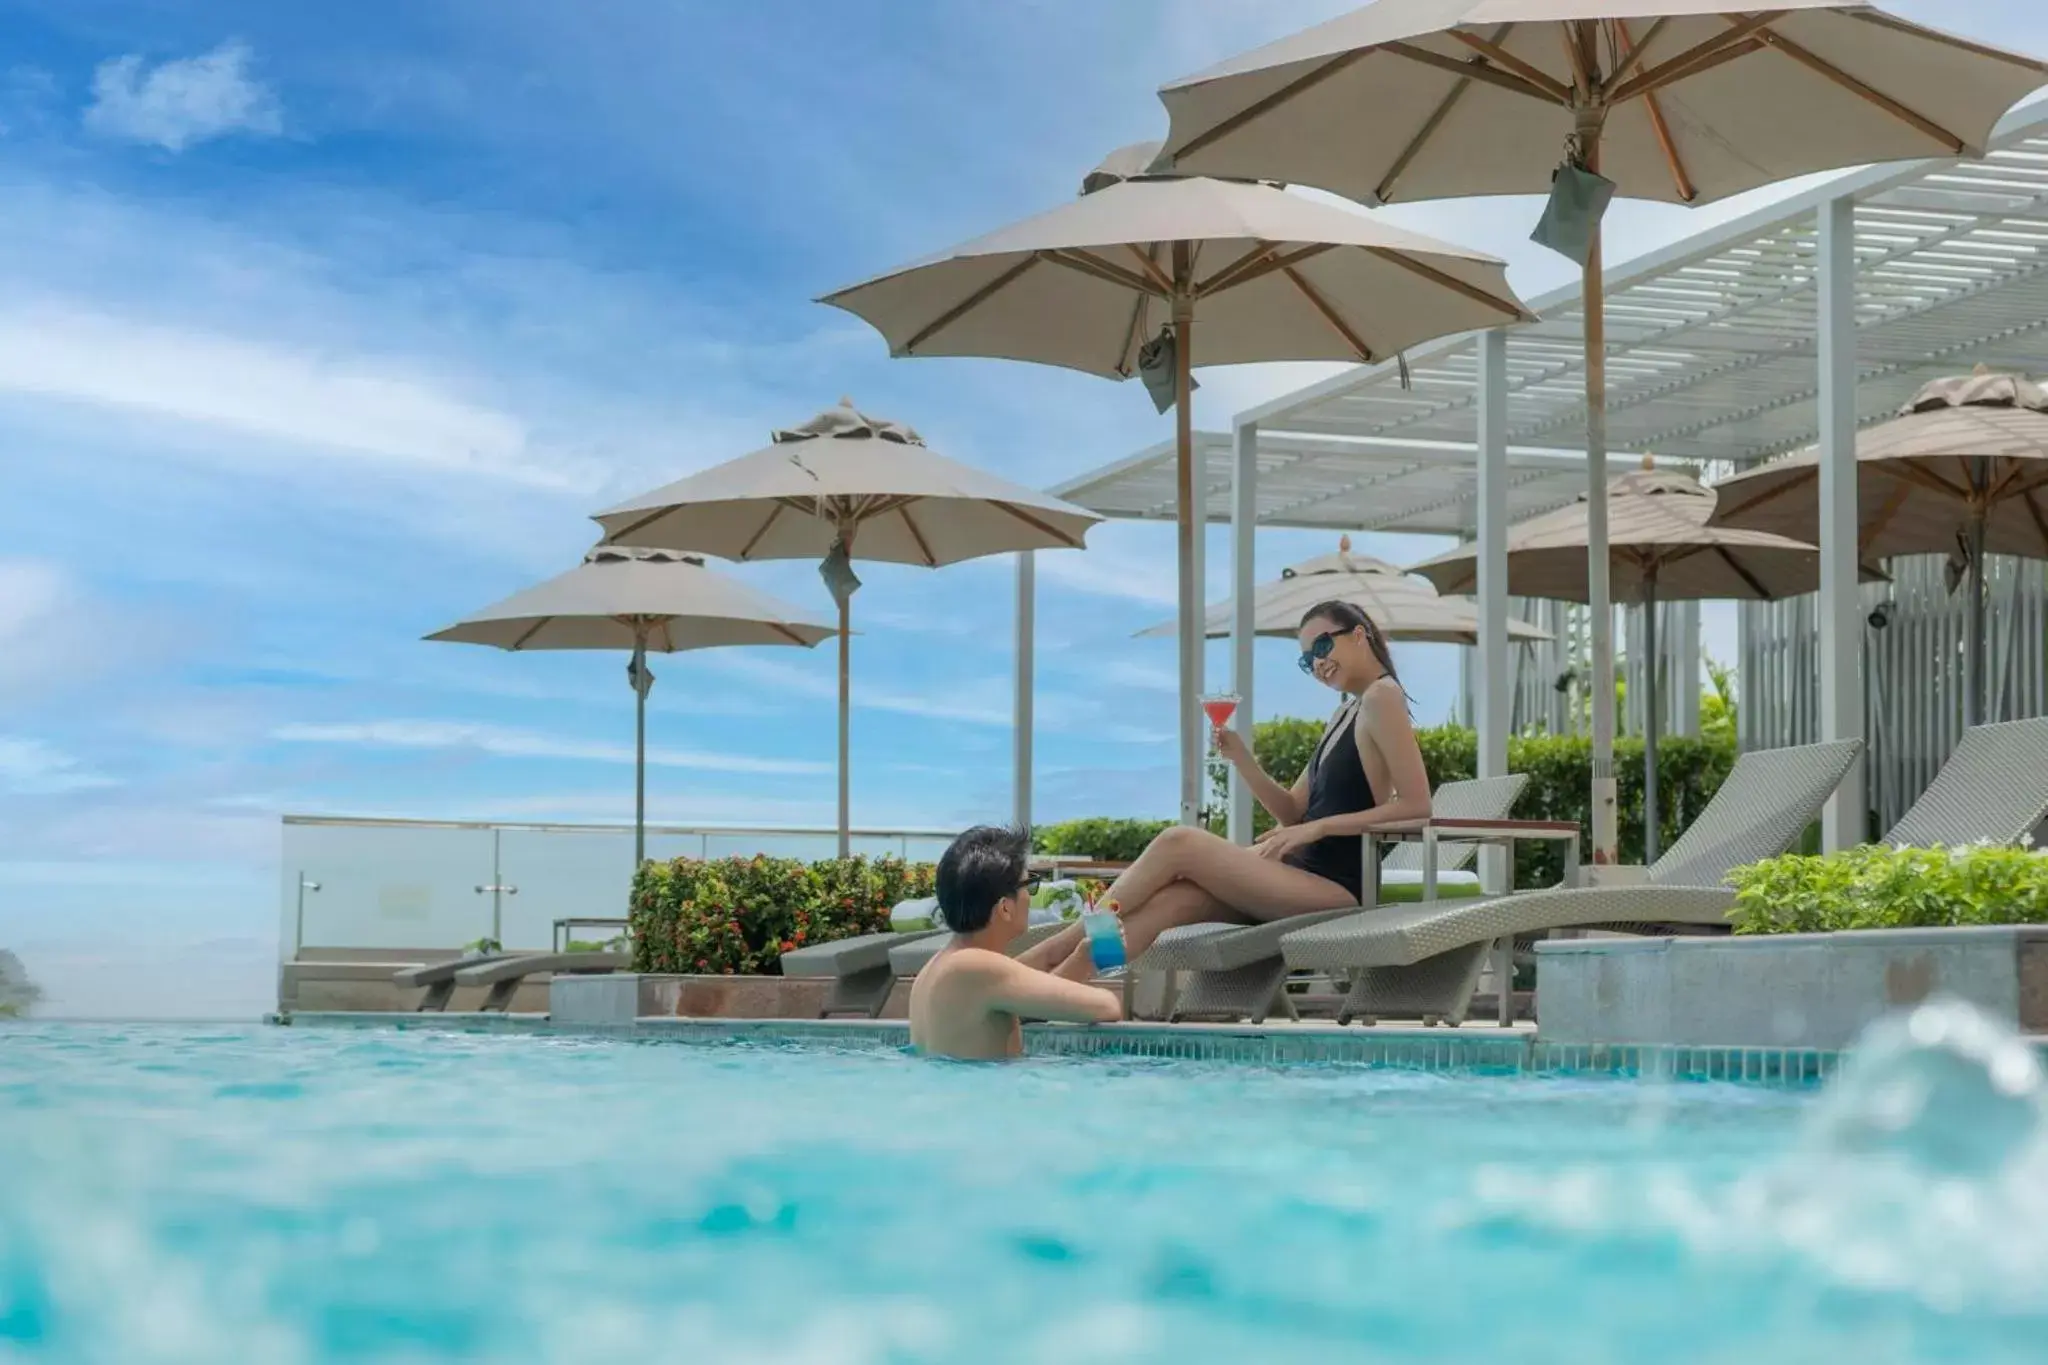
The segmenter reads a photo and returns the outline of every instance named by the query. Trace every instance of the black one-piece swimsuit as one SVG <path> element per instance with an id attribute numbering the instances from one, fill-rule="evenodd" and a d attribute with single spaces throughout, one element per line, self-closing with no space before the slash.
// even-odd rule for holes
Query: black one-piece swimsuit
<path id="1" fill-rule="evenodd" d="M 1347 702 L 1332 722 L 1311 760 L 1309 792 L 1303 822 L 1369 810 L 1378 804 L 1360 758 L 1355 735 L 1358 701 Z M 1283 861 L 1337 883 L 1356 896 L 1363 893 L 1363 839 L 1356 834 L 1324 838 L 1288 854 Z"/>

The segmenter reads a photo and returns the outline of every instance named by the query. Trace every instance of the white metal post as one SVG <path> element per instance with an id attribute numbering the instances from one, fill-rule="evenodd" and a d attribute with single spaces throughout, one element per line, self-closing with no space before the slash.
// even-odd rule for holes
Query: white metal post
<path id="1" fill-rule="evenodd" d="M 1511 667 L 1507 631 L 1508 595 L 1506 550 L 1508 514 L 1506 333 L 1496 328 L 1479 337 L 1478 480 L 1478 536 L 1477 577 L 1479 620 L 1477 710 L 1478 776 L 1506 776 Z M 1480 854 L 1482 884 L 1493 893 L 1507 891 L 1508 850 L 1488 846 Z"/>
<path id="2" fill-rule="evenodd" d="M 1670 734 L 1696 739 L 1700 733 L 1700 702 L 1704 678 L 1701 641 L 1701 604 L 1695 599 L 1678 605 L 1670 670 L 1665 674 L 1672 682 L 1672 721 Z"/>
<path id="3" fill-rule="evenodd" d="M 1862 617 L 1858 581 L 1858 524 L 1856 450 L 1856 358 L 1854 200 L 1838 196 L 1817 209 L 1819 250 L 1817 327 L 1819 436 L 1820 586 L 1816 609 L 1818 619 L 1821 739 L 1829 742 L 1863 737 L 1862 689 L 1859 671 Z M 1860 843 L 1865 835 L 1864 766 L 1860 755 L 1826 806 L 1823 817 L 1823 844 L 1830 852 Z"/>
<path id="4" fill-rule="evenodd" d="M 1018 827 L 1028 830 L 1032 821 L 1034 660 L 1035 644 L 1035 555 L 1029 551 L 1017 554 L 1016 642 L 1013 711 L 1013 820 Z"/>
<path id="5" fill-rule="evenodd" d="M 1257 425 L 1243 423 L 1235 428 L 1231 533 L 1232 563 L 1231 678 L 1239 703 L 1234 724 L 1249 746 L 1253 738 L 1255 544 L 1257 508 Z M 1240 844 L 1249 844 L 1253 836 L 1253 797 L 1249 786 L 1234 771 L 1231 780 L 1228 826 L 1229 838 Z"/>

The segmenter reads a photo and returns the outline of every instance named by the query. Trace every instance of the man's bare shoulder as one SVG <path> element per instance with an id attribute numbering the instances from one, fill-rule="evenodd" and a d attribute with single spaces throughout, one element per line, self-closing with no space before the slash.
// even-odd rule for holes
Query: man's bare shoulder
<path id="1" fill-rule="evenodd" d="M 1004 954 L 983 948 L 961 945 L 949 947 L 938 954 L 925 966 L 919 975 L 935 978 L 943 976 L 967 979 L 999 979 L 1019 970 L 1030 970 Z"/>

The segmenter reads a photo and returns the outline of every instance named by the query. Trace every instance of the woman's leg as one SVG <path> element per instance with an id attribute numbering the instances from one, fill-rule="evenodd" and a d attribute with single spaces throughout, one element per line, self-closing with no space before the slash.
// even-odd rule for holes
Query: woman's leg
<path id="1" fill-rule="evenodd" d="M 1127 961 L 1135 962 L 1167 929 L 1188 925 L 1222 921 L 1243 923 L 1246 918 L 1192 882 L 1176 882 L 1142 905 L 1121 916 Z M 1086 943 L 1079 943 L 1049 970 L 1079 981 L 1093 980 L 1096 972 Z"/>
<path id="2" fill-rule="evenodd" d="M 1268 921 L 1306 912 L 1355 906 L 1357 897 L 1338 883 L 1295 866 L 1272 859 L 1195 827 L 1177 826 L 1162 832 L 1145 851 L 1156 860 L 1145 876 L 1194 883 L 1223 904 L 1254 920 Z M 1138 872 L 1143 857 L 1129 871 Z"/>
<path id="3" fill-rule="evenodd" d="M 1128 946 L 1131 919 L 1165 894 L 1190 883 L 1209 899 L 1252 920 L 1270 920 L 1313 911 L 1344 908 L 1356 904 L 1356 896 L 1335 882 L 1190 826 L 1173 826 L 1162 832 L 1104 894 L 1103 900 L 1117 899 L 1124 914 Z M 1072 975 L 1087 958 L 1079 925 L 1070 926 L 1019 957 L 1034 968 Z M 1153 935 L 1177 924 L 1202 922 L 1222 917 L 1213 913 L 1204 917 L 1172 920 L 1151 931 Z M 1172 904 L 1183 908 L 1171 913 L 1185 913 L 1186 898 L 1178 894 Z M 1126 948 L 1133 960 L 1140 949 Z"/>
<path id="4" fill-rule="evenodd" d="M 1017 955 L 1017 961 L 1036 970 L 1051 971 L 1066 959 L 1083 940 L 1083 930 L 1077 922 L 1064 927 L 1055 934 Z"/>
<path id="5" fill-rule="evenodd" d="M 1097 903 L 1100 909 L 1115 901 L 1127 923 L 1130 916 L 1181 878 L 1174 866 L 1178 835 L 1188 831 L 1178 826 L 1162 831 L 1102 893 Z M 1079 952 L 1082 960 L 1087 956 L 1082 948 L 1083 930 L 1075 923 L 1018 956 L 1019 961 L 1038 970 L 1052 971 Z"/>

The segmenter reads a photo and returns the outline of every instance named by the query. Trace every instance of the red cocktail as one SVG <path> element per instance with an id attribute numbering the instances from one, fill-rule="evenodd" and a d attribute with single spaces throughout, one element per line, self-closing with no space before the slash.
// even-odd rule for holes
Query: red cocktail
<path id="1" fill-rule="evenodd" d="M 1213 729 L 1220 730 L 1226 727 L 1232 719 L 1239 704 L 1239 700 L 1235 695 L 1225 694 L 1217 694 L 1203 698 L 1200 704 Z"/>

